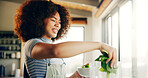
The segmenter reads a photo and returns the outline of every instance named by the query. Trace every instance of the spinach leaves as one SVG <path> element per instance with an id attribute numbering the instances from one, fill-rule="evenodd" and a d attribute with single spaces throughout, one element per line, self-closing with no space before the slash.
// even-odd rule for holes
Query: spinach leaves
<path id="1" fill-rule="evenodd" d="M 108 52 L 104 50 L 102 50 L 102 54 L 104 55 L 100 55 L 95 61 L 100 61 L 101 62 L 101 66 L 100 71 L 103 72 L 107 72 L 106 78 L 109 78 L 109 74 L 111 73 L 115 73 L 116 75 L 116 69 L 118 69 L 114 67 L 110 67 L 111 61 L 111 59 L 107 64 L 106 61 L 109 57 L 108 54 Z"/>
<path id="2" fill-rule="evenodd" d="M 89 64 L 88 64 L 84 66 L 81 67 L 84 68 L 89 68 Z"/>
<path id="3" fill-rule="evenodd" d="M 106 78 L 110 78 L 110 73 L 112 73 L 116 74 L 117 66 L 116 68 L 114 67 L 110 67 L 111 61 L 111 60 L 107 63 L 106 64 L 106 60 L 109 59 L 108 52 L 104 50 L 101 50 L 102 54 L 103 55 L 101 55 L 96 59 L 94 60 L 96 61 L 100 61 L 101 62 L 101 66 L 100 71 L 102 72 L 106 72 L 107 73 Z M 89 64 L 88 64 L 84 66 L 81 67 L 84 68 L 89 68 Z"/>

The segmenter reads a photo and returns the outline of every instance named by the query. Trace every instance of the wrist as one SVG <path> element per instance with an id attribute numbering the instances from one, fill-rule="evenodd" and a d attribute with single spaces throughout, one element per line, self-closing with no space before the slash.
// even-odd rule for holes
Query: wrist
<path id="1" fill-rule="evenodd" d="M 101 42 L 97 42 L 99 43 L 98 47 L 100 48 L 97 49 L 102 50 L 104 44 Z"/>

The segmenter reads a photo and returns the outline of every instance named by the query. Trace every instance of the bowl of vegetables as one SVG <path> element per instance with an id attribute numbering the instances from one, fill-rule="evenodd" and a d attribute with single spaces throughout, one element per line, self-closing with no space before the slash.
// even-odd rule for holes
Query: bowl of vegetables
<path id="1" fill-rule="evenodd" d="M 100 78 L 114 78 L 116 77 L 111 77 L 112 74 L 116 74 L 117 70 L 117 67 L 110 67 L 111 62 L 110 60 L 107 64 L 106 61 L 108 58 L 109 60 L 108 52 L 104 50 L 101 50 L 102 54 L 103 55 L 101 55 L 96 59 L 94 60 L 96 61 L 91 63 L 78 68 L 78 72 L 81 76 L 88 77 L 94 78 L 90 76 L 94 75 L 94 73 L 97 73 L 98 76 L 102 76 L 101 75 L 103 76 Z M 96 69 L 94 70 L 91 69 L 93 68 L 96 67 Z"/>
<path id="2" fill-rule="evenodd" d="M 85 77 L 89 77 L 89 68 L 86 68 L 78 67 L 78 72 L 80 75 L 81 76 Z"/>

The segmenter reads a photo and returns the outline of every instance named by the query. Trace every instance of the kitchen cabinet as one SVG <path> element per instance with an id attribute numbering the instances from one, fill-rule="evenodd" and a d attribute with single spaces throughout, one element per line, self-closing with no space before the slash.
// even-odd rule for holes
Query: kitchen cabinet
<path id="1" fill-rule="evenodd" d="M 21 56 L 20 58 L 21 50 L 21 42 L 16 35 L 15 36 L 13 31 L 0 31 L 0 65 L 3 65 L 5 68 L 4 73 L 5 71 L 4 78 L 5 76 L 10 77 L 8 76 L 14 77 L 15 75 L 15 71 L 16 69 L 20 69 L 20 60 Z M 1 73 L 0 71 L 0 76 L 2 76 Z"/>

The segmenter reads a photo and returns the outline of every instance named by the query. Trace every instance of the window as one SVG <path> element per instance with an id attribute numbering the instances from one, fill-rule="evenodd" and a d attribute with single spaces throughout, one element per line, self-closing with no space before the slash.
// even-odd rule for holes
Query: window
<path id="1" fill-rule="evenodd" d="M 121 52 L 119 50 L 119 30 L 118 17 L 119 19 L 118 15 L 118 11 L 117 10 L 119 9 L 115 8 L 113 14 L 112 15 L 108 15 L 108 16 L 104 18 L 104 24 L 105 22 L 104 26 L 105 25 L 103 28 L 104 32 L 103 30 L 103 34 L 106 35 L 102 37 L 104 37 L 103 40 L 104 38 L 103 42 L 107 43 L 112 46 L 116 48 L 117 49 L 117 53 Z"/>
<path id="2" fill-rule="evenodd" d="M 56 41 L 56 43 L 58 43 L 68 41 L 83 41 L 84 39 L 84 26 L 73 26 L 71 27 L 70 28 L 70 29 L 67 35 L 65 36 L 67 37 L 65 37 L 61 40 Z M 66 76 L 68 77 L 72 75 L 77 69 L 77 67 L 79 67 L 83 65 L 83 54 L 82 54 L 68 58 L 64 58 L 64 60 L 66 63 Z"/>
<path id="3" fill-rule="evenodd" d="M 122 64 L 122 74 L 121 74 L 123 78 L 125 77 L 126 78 L 132 78 L 132 73 L 133 75 L 132 70 L 133 72 L 132 66 L 133 68 L 132 64 L 134 64 L 133 60 L 132 56 L 133 58 L 132 51 L 132 42 L 133 44 L 132 37 L 132 1 L 126 1 L 128 2 L 124 2 L 124 4 L 116 6 L 104 19 L 103 21 L 104 25 L 103 29 L 104 31 L 103 30 L 103 35 L 105 35 L 103 39 L 104 42 L 107 43 L 112 46 L 116 48 L 117 50 L 118 59 Z"/>
<path id="4" fill-rule="evenodd" d="M 119 18 L 120 22 L 120 55 L 122 63 L 122 72 L 123 72 L 122 74 L 127 77 L 132 77 L 132 8 L 131 1 L 129 1 L 121 7 L 120 8 L 120 18 L 119 16 L 120 20 Z"/>
<path id="5" fill-rule="evenodd" d="M 134 5 L 137 7 L 134 7 L 135 9 L 136 16 L 134 20 L 136 21 L 134 22 L 136 27 L 134 27 L 134 31 L 135 29 L 134 33 L 136 34 L 136 39 L 132 39 L 135 40 L 137 45 L 136 46 L 135 50 L 137 51 L 137 71 L 138 69 L 137 75 L 138 77 L 136 78 L 148 78 L 148 60 L 147 62 L 148 54 L 148 45 L 147 47 L 148 43 L 148 35 L 147 37 L 148 31 L 148 20 L 147 22 L 148 14 L 148 8 L 147 10 L 148 4 L 147 5 L 148 1 L 148 0 L 136 0 L 135 4 L 136 3 L 138 4 Z"/>
<path id="6" fill-rule="evenodd" d="M 147 7 L 148 7 L 147 3 L 148 1 L 146 0 L 118 0 L 120 1 L 119 5 L 118 2 L 116 8 L 118 8 L 117 10 L 115 9 L 112 10 L 108 15 L 104 17 L 103 21 L 103 25 L 105 25 L 101 28 L 103 28 L 103 41 L 113 46 L 115 41 L 116 43 L 117 35 L 115 32 L 113 27 L 116 27 L 116 31 L 118 29 L 118 46 L 119 60 L 121 62 L 122 66 L 122 77 L 120 78 L 148 78 L 148 63 L 147 59 L 148 53 L 148 49 L 147 45 L 148 43 L 148 39 L 147 32 L 148 34 L 147 28 L 148 30 L 148 24 L 147 20 L 148 16 L 148 11 Z M 114 23 L 115 19 L 112 18 L 116 17 L 116 13 L 118 13 L 118 28 L 117 27 Z M 116 36 L 112 36 L 115 35 L 116 34 Z M 116 39 L 114 39 L 115 37 Z"/>

